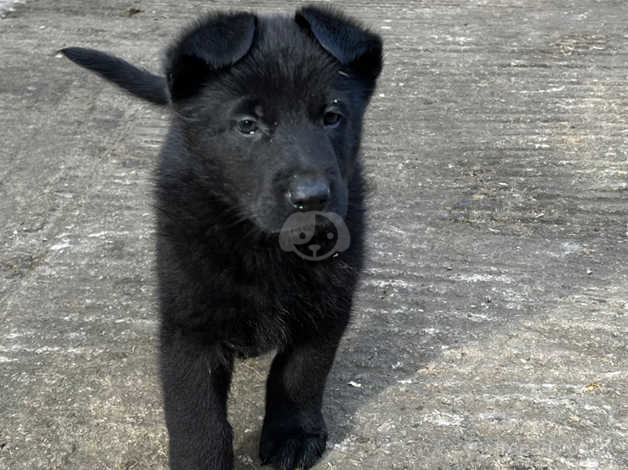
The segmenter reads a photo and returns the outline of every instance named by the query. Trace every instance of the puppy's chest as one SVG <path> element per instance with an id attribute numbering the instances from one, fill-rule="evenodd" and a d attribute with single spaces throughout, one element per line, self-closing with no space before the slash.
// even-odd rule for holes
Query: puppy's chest
<path id="1" fill-rule="evenodd" d="M 298 276 L 288 276 L 271 279 L 261 277 L 249 287 L 243 300 L 242 306 L 249 312 L 253 313 L 256 318 L 266 317 L 280 321 L 288 321 L 294 318 L 298 319 L 303 316 L 303 312 L 309 312 L 313 319 L 333 306 L 337 291 L 335 284 L 343 282 L 330 273 L 325 272 L 314 275 L 300 273 Z"/>
<path id="2" fill-rule="evenodd" d="M 331 327 L 337 314 L 341 292 L 326 272 L 315 275 L 304 275 L 280 279 L 260 279 L 240 291 L 240 296 L 232 298 L 232 312 L 227 321 L 229 325 L 225 343 L 241 356 L 253 356 L 283 345 L 297 337 L 307 336 L 317 331 Z M 335 282 L 342 282 L 339 278 Z"/>

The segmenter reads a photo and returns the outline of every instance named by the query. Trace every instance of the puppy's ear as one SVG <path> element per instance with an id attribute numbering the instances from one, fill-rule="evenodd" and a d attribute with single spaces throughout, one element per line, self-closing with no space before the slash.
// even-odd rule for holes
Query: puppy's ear
<path id="1" fill-rule="evenodd" d="M 297 11 L 295 15 L 296 22 L 303 28 L 310 31 L 323 48 L 340 62 L 360 77 L 374 81 L 379 75 L 382 69 L 382 40 L 378 35 L 369 31 L 356 22 L 333 8 L 314 6 L 307 6 Z"/>
<path id="2" fill-rule="evenodd" d="M 256 28 L 256 18 L 253 14 L 241 12 L 234 13 L 222 13 L 209 15 L 184 34 L 167 52 L 165 67 L 169 91 L 173 102 L 195 95 L 204 83 L 221 70 L 231 66 L 244 57 L 251 48 Z"/>
<path id="3" fill-rule="evenodd" d="M 155 104 L 164 105 L 168 103 L 166 84 L 164 77 L 158 76 L 137 67 L 119 58 L 93 49 L 70 47 L 59 51 L 75 63 L 98 74 L 105 79 L 115 84 L 135 96 Z"/>

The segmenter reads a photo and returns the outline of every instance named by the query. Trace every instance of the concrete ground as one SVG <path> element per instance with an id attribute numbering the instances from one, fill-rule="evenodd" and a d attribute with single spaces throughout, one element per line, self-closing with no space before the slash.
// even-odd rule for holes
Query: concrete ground
<path id="1" fill-rule="evenodd" d="M 370 259 L 357 296 L 354 322 L 343 343 L 329 383 L 325 409 L 331 434 L 327 454 L 317 469 L 628 469 L 628 4 L 622 0 L 435 0 L 363 2 L 345 1 L 342 5 L 386 37 L 386 67 L 370 110 L 363 155 L 372 185 Z M 150 173 L 167 122 L 164 112 L 133 100 L 55 54 L 61 46 L 80 45 L 108 50 L 155 70 L 161 51 L 176 30 L 206 8 L 239 7 L 268 12 L 293 10 L 287 2 L 38 0 L 19 3 L 0 22 L 0 469 L 164 469 L 166 464 L 166 438 L 156 371 L 156 335 Z M 269 356 L 237 364 L 230 414 L 236 435 L 236 470 L 258 469 L 257 446 L 263 409 L 263 387 Z"/>

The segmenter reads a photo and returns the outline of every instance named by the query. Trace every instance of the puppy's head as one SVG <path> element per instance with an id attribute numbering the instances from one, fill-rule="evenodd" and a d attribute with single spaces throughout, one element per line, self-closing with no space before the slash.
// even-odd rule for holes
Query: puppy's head
<path id="1" fill-rule="evenodd" d="M 335 213 L 343 218 L 347 211 L 348 185 L 359 148 L 363 116 L 382 66 L 382 44 L 380 38 L 333 9 L 306 7 L 299 10 L 294 17 L 257 17 L 247 12 L 211 15 L 184 34 L 168 51 L 165 67 L 170 100 L 175 111 L 175 124 L 182 134 L 187 157 L 194 160 L 195 172 L 208 183 L 208 191 L 215 191 L 265 233 L 278 233 L 287 219 L 296 212 L 322 211 Z"/>

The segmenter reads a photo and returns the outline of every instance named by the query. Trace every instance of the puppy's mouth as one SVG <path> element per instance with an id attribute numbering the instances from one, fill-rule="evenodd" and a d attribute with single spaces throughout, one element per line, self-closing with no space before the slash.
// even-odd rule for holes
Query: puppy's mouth
<path id="1" fill-rule="evenodd" d="M 314 236 L 318 233 L 327 229 L 334 226 L 327 218 L 321 217 L 315 217 L 315 221 L 314 224 L 292 225 L 287 228 L 285 223 L 280 231 L 286 233 L 290 235 L 294 235 L 298 236 L 302 233 L 308 234 L 312 234 L 312 231 Z"/>
<path id="2" fill-rule="evenodd" d="M 266 200 L 261 200 L 247 207 L 245 212 L 260 232 L 268 236 L 273 237 L 285 233 L 292 238 L 298 237 L 300 232 L 305 232 L 308 237 L 312 236 L 313 232 L 323 231 L 333 229 L 335 219 L 344 220 L 347 211 L 345 207 L 335 204 L 323 211 L 314 210 L 301 212 L 292 208 L 288 208 L 280 204 L 271 203 Z M 334 214 L 334 220 L 329 219 L 326 214 Z"/>
<path id="3" fill-rule="evenodd" d="M 312 260 L 319 260 L 324 259 L 334 254 L 335 252 L 334 248 L 335 244 L 328 246 L 321 245 L 313 241 L 302 245 L 296 245 L 295 248 L 301 255 L 307 259 Z"/>

